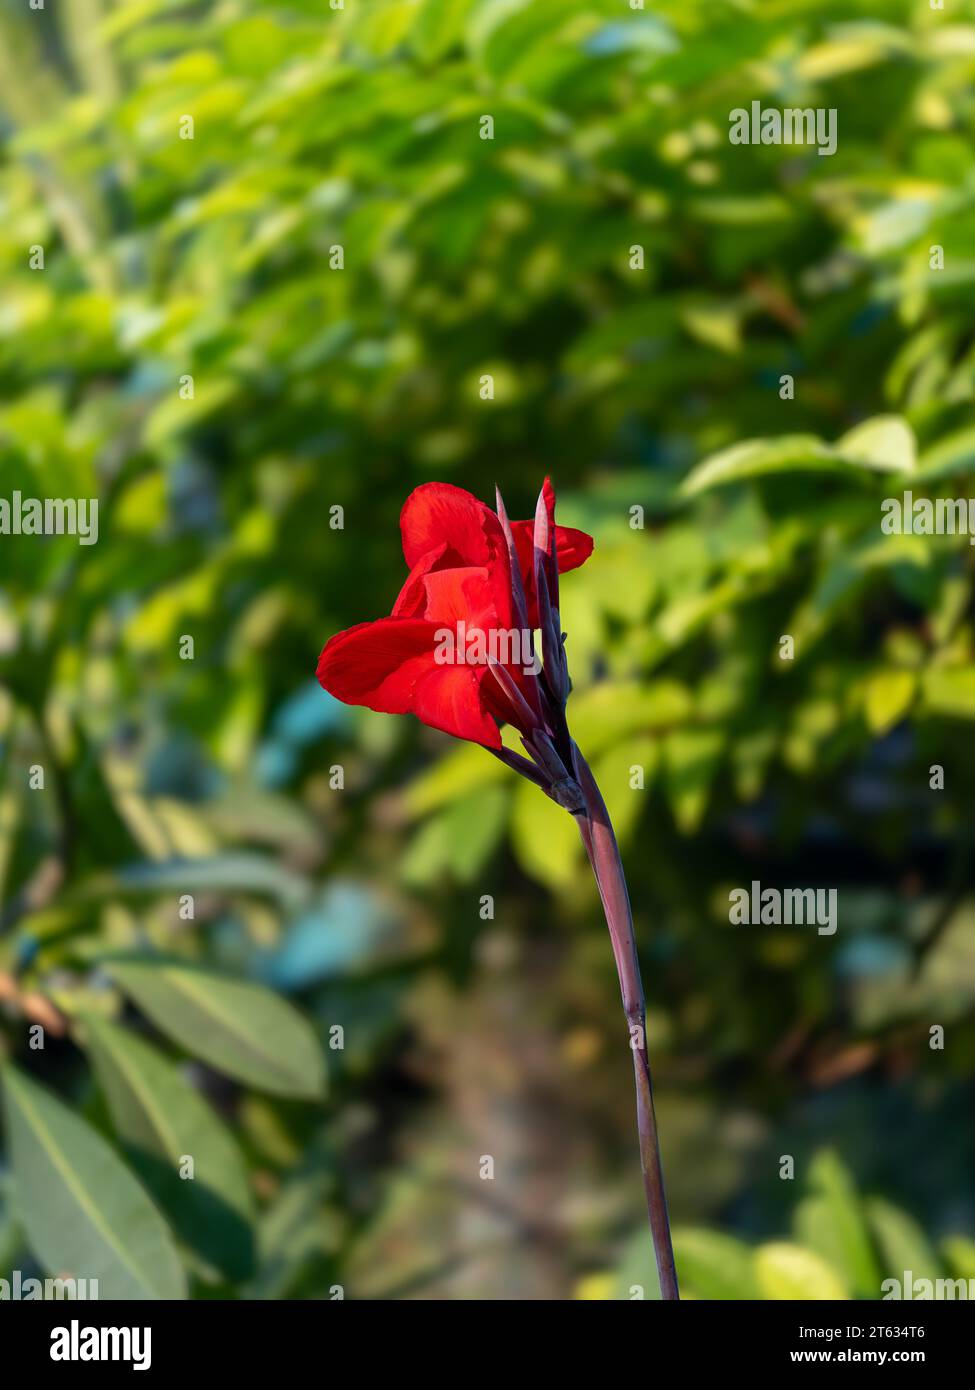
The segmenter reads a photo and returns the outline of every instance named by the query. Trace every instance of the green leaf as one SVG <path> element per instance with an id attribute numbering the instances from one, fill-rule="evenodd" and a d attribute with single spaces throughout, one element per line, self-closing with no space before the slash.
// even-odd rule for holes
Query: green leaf
<path id="1" fill-rule="evenodd" d="M 866 1203 L 867 1218 L 881 1253 L 884 1273 L 901 1280 L 908 1271 L 915 1277 L 935 1279 L 943 1274 L 941 1262 L 935 1250 L 918 1224 L 903 1210 L 882 1198 L 871 1198 Z"/>
<path id="2" fill-rule="evenodd" d="M 463 35 L 467 12 L 471 9 L 472 0 L 421 0 L 421 8 L 410 28 L 410 45 L 424 62 L 432 63 L 441 58 Z"/>
<path id="3" fill-rule="evenodd" d="M 510 791 L 504 787 L 488 787 L 455 801 L 440 811 L 418 831 L 401 860 L 400 871 L 406 884 L 422 885 L 446 875 L 461 883 L 471 882 L 492 853 L 503 834 Z"/>
<path id="4" fill-rule="evenodd" d="M 853 229 L 856 234 L 859 248 L 868 255 L 878 257 L 886 253 L 906 247 L 924 234 L 930 225 L 935 206 L 933 198 L 926 196 L 909 196 L 892 198 L 867 212 L 862 213 L 854 219 Z"/>
<path id="5" fill-rule="evenodd" d="M 479 16 L 471 31 L 479 58 L 487 75 L 511 81 L 514 71 L 530 64 L 537 50 L 546 51 L 559 42 L 563 32 L 569 24 L 576 26 L 573 11 L 560 0 L 533 0 L 527 4 L 514 0 L 511 4 L 506 1 L 483 8 L 484 19 Z M 588 23 L 593 26 L 597 21 L 593 16 Z"/>
<path id="6" fill-rule="evenodd" d="M 762 1297 L 771 1300 L 824 1300 L 847 1299 L 850 1295 L 836 1271 L 817 1254 L 800 1246 L 784 1242 L 777 1242 L 760 1246 L 755 1253 L 755 1271 Z"/>
<path id="7" fill-rule="evenodd" d="M 968 1280 L 975 1280 L 975 1240 L 964 1236 L 952 1236 L 944 1239 L 940 1244 L 945 1260 L 954 1276 Z"/>
<path id="8" fill-rule="evenodd" d="M 666 607 L 658 616 L 657 627 L 662 638 L 669 645 L 679 645 L 684 642 L 726 609 L 748 597 L 748 589 L 737 576 L 731 575 L 709 590 L 699 593 L 684 594 Z"/>
<path id="9" fill-rule="evenodd" d="M 139 961 L 106 959 L 104 967 L 126 993 L 162 1032 L 216 1069 L 250 1086 L 276 1094 L 316 1100 L 324 1094 L 324 1056 L 313 1030 L 293 1007 L 262 986 L 229 978 L 196 967 L 166 960 Z"/>
<path id="10" fill-rule="evenodd" d="M 869 477 L 870 472 L 911 472 L 916 466 L 916 442 L 910 426 L 899 416 L 882 416 L 863 422 L 832 445 L 813 435 L 784 436 L 776 439 L 753 439 L 736 444 L 705 459 L 685 479 L 681 492 L 692 497 L 717 486 L 784 473 L 805 472 L 833 473 L 855 481 Z"/>
<path id="11" fill-rule="evenodd" d="M 240 1152 L 228 1131 L 179 1069 L 131 1031 L 92 1016 L 84 1016 L 84 1040 L 117 1132 L 139 1174 L 158 1200 L 179 1236 L 209 1263 L 231 1279 L 249 1278 L 253 1268 L 253 1205 Z M 192 1178 L 181 1177 L 180 1168 L 187 1157 L 193 1160 Z"/>
<path id="12" fill-rule="evenodd" d="M 285 1299 L 295 1296 L 294 1284 L 305 1265 L 320 1262 L 327 1239 L 327 1203 L 335 1181 L 327 1168 L 306 1167 L 287 1176 L 259 1218 L 259 1270 L 244 1296 L 260 1300 Z"/>
<path id="13" fill-rule="evenodd" d="M 975 467 L 975 427 L 968 426 L 945 437 L 929 448 L 923 455 L 914 482 L 930 482 L 972 471 Z"/>
<path id="14" fill-rule="evenodd" d="M 907 713 L 912 703 L 918 682 L 916 672 L 901 670 L 877 671 L 867 682 L 865 697 L 865 712 L 868 726 L 874 734 L 884 734 L 896 725 Z"/>
<path id="15" fill-rule="evenodd" d="M 618 840 L 622 846 L 628 841 L 646 804 L 646 796 L 656 774 L 660 759 L 660 746 L 658 741 L 648 736 L 637 736 L 603 753 L 594 761 L 593 772 L 604 798 Z M 643 787 L 638 786 L 642 775 Z"/>
<path id="16" fill-rule="evenodd" d="M 692 206 L 693 212 L 702 222 L 724 227 L 741 228 L 757 227 L 763 229 L 776 223 L 790 220 L 795 215 L 787 200 L 775 194 L 762 194 L 751 196 L 715 196 L 695 200 Z"/>
<path id="17" fill-rule="evenodd" d="M 148 447 L 158 448 L 186 430 L 194 429 L 229 402 L 238 390 L 236 384 L 231 378 L 214 378 L 195 384 L 193 397 L 185 400 L 180 394 L 180 380 L 175 376 L 169 390 L 152 411 L 145 425 L 144 439 Z"/>
<path id="18" fill-rule="evenodd" d="M 110 1146 L 65 1104 L 9 1065 L 2 1070 L 6 1125 L 20 1215 L 33 1251 L 51 1274 L 98 1281 L 98 1296 L 103 1299 L 183 1299 L 186 1295 L 185 1278 L 169 1230 L 155 1205 Z"/>
<path id="19" fill-rule="evenodd" d="M 244 851 L 239 851 L 198 858 L 183 858 L 154 863 L 147 862 L 123 866 L 116 874 L 92 882 L 91 891 L 116 893 L 120 890 L 151 892 L 228 892 L 266 894 L 277 898 L 284 907 L 295 910 L 306 904 L 310 896 L 310 885 L 308 880 L 269 857 Z"/>
<path id="20" fill-rule="evenodd" d="M 866 420 L 841 437 L 835 445 L 837 454 L 843 458 L 881 472 L 912 472 L 917 467 L 917 446 L 914 433 L 909 424 L 900 416 L 888 415 Z"/>
<path id="21" fill-rule="evenodd" d="M 736 794 L 743 801 L 754 800 L 760 793 L 779 740 L 779 730 L 771 721 L 766 727 L 745 731 L 737 736 L 731 748 L 732 770 Z"/>
<path id="22" fill-rule="evenodd" d="M 922 678 L 922 690 L 924 709 L 934 714 L 971 719 L 975 718 L 975 666 L 960 667 L 933 667 L 924 672 Z"/>
<path id="23" fill-rule="evenodd" d="M 686 834 L 693 832 L 700 823 L 706 809 L 711 785 L 716 774 L 724 747 L 724 733 L 719 729 L 687 728 L 668 735 L 663 741 L 664 763 L 664 783 L 668 799 L 679 829 Z"/>
<path id="24" fill-rule="evenodd" d="M 685 480 L 681 490 L 685 495 L 692 496 L 718 486 L 783 472 L 808 471 L 837 473 L 849 471 L 848 466 L 837 460 L 829 446 L 813 435 L 796 435 L 770 440 L 748 440 L 716 453 L 700 463 Z"/>
<path id="25" fill-rule="evenodd" d="M 863 1209 L 850 1174 L 836 1154 L 827 1149 L 816 1154 L 810 1167 L 809 1178 L 810 1195 L 799 1204 L 795 1220 L 795 1231 L 799 1242 L 819 1255 L 838 1271 L 854 1294 L 867 1298 L 879 1298 L 880 1270 L 872 1244 Z"/>
<path id="26" fill-rule="evenodd" d="M 830 38 L 807 49 L 800 57 L 795 66 L 795 72 L 804 81 L 819 82 L 876 65 L 886 60 L 894 53 L 910 53 L 914 41 L 911 35 L 886 24 L 863 22 L 837 27 Z"/>
<path id="27" fill-rule="evenodd" d="M 406 810 L 412 815 L 422 815 L 478 788 L 505 781 L 511 777 L 510 769 L 487 753 L 480 745 L 464 744 L 438 760 L 426 771 L 412 782 L 405 795 Z"/>
<path id="28" fill-rule="evenodd" d="M 632 733 L 661 729 L 666 730 L 684 722 L 692 711 L 693 701 L 686 687 L 676 680 L 663 678 L 643 687 L 634 683 L 602 682 L 572 697 L 569 709 L 570 722 L 574 739 L 586 757 L 591 759 Z"/>
<path id="29" fill-rule="evenodd" d="M 702 1299 L 719 1300 L 757 1299 L 761 1296 L 756 1279 L 753 1252 L 746 1244 L 729 1236 L 703 1229 L 684 1228 L 673 1231 L 675 1260 L 682 1289 Z"/>
<path id="30" fill-rule="evenodd" d="M 689 334 L 704 345 L 729 354 L 738 354 L 742 348 L 742 322 L 740 310 L 734 304 L 712 303 L 694 303 L 683 307 L 681 314 L 681 322 Z"/>

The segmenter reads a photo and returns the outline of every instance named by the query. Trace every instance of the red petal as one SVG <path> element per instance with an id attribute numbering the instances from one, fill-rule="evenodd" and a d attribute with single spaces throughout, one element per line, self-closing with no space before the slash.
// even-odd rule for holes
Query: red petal
<path id="1" fill-rule="evenodd" d="M 414 713 L 425 723 L 452 735 L 496 747 L 501 745 L 498 730 L 480 699 L 480 680 L 484 672 L 472 667 L 439 664 L 435 658 L 437 624 L 418 618 L 392 617 L 361 624 L 335 635 L 323 649 L 316 674 L 323 687 L 338 700 L 387 713 Z"/>
<path id="2" fill-rule="evenodd" d="M 557 557 L 560 574 L 580 567 L 594 551 L 594 540 L 588 533 L 560 525 L 556 527 Z M 530 574 L 532 565 L 532 555 L 533 521 L 513 521 L 511 525 L 523 574 L 527 566 Z"/>
<path id="3" fill-rule="evenodd" d="M 493 598 L 496 624 L 505 628 L 511 625 L 511 593 L 507 549 L 500 523 L 495 513 L 471 494 L 450 484 L 432 483 L 417 488 L 406 501 L 400 515 L 404 554 L 412 572 L 394 608 L 395 614 L 430 613 L 418 605 L 416 584 L 428 573 L 465 567 L 487 567 Z"/>
<path id="4" fill-rule="evenodd" d="M 488 668 L 457 665 L 436 665 L 417 683 L 414 712 L 425 724 L 459 737 L 492 747 L 501 747 L 501 738 L 496 724 L 489 714 L 481 696 L 481 684 Z"/>
<path id="5" fill-rule="evenodd" d="M 392 616 L 413 617 L 424 617 L 427 602 L 427 592 L 423 582 L 425 578 L 441 560 L 447 547 L 442 544 L 420 557 L 419 561 L 414 565 L 395 602 L 392 611 Z"/>
<path id="6" fill-rule="evenodd" d="M 482 502 L 465 490 L 449 484 L 429 483 L 416 488 L 403 505 L 400 521 L 404 555 L 411 570 L 428 552 L 443 544 L 451 554 L 445 558 L 450 565 L 486 565 L 491 557 L 487 537 L 500 535 L 500 524 L 495 514 Z"/>
<path id="7" fill-rule="evenodd" d="M 332 637 L 321 653 L 317 670 L 318 680 L 328 692 L 343 702 L 389 713 L 409 712 L 416 681 L 433 659 L 435 628 L 421 618 L 388 618 L 359 624 Z"/>
<path id="8" fill-rule="evenodd" d="M 488 566 L 472 567 L 456 569 L 442 569 L 428 574 L 423 581 L 426 597 L 425 618 L 436 623 L 454 625 L 462 621 L 471 629 L 480 629 L 487 633 L 500 625 L 495 592 Z"/>

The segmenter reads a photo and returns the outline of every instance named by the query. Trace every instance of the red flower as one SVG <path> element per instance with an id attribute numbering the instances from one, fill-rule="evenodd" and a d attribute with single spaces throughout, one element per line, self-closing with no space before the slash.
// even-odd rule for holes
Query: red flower
<path id="1" fill-rule="evenodd" d="M 533 522 L 509 522 L 499 494 L 497 513 L 460 488 L 432 483 L 416 489 L 402 509 L 403 551 L 410 571 L 389 618 L 359 625 L 332 638 L 320 656 L 317 679 L 339 700 L 390 713 L 412 712 L 428 725 L 483 745 L 575 816 L 605 911 L 620 982 L 637 1086 L 638 1129 L 648 1209 L 663 1299 L 679 1297 L 666 1208 L 645 1041 L 645 1008 L 625 878 L 608 812 L 586 760 L 570 735 L 565 715 L 569 681 L 559 607 L 559 573 L 582 565 L 594 548 L 590 536 L 554 525 L 555 494 L 546 478 Z M 515 633 L 524 638 L 517 656 L 486 649 L 470 659 L 442 661 L 441 637 L 462 627 L 484 637 Z M 518 728 L 528 758 L 501 744 L 499 722 Z M 539 630 L 544 669 L 537 660 L 534 632 Z"/>
<path id="2" fill-rule="evenodd" d="M 499 722 L 511 723 L 528 736 L 543 724 L 541 690 L 536 672 L 529 673 L 524 662 L 491 653 L 488 641 L 482 654 L 472 646 L 460 661 L 444 661 L 444 632 L 493 635 L 533 630 L 541 625 L 534 540 L 540 524 L 550 573 L 541 607 L 557 609 L 557 574 L 580 566 L 592 552 L 594 542 L 586 533 L 554 525 L 555 494 L 547 478 L 539 502 L 540 519 L 510 523 L 462 488 L 434 482 L 417 488 L 405 502 L 401 516 L 403 551 L 410 572 L 388 618 L 360 624 L 333 637 L 322 651 L 316 675 L 324 688 L 341 701 L 389 713 L 412 713 L 430 726 L 500 751 Z M 550 538 L 554 534 L 555 556 L 550 553 Z"/>

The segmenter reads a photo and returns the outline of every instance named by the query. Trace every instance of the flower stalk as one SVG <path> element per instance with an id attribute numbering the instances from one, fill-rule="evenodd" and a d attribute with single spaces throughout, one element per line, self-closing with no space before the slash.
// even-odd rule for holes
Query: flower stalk
<path id="1" fill-rule="evenodd" d="M 575 768 L 585 801 L 585 809 L 576 818 L 596 881 L 610 935 L 619 980 L 634 1066 L 639 1142 L 646 1201 L 661 1293 L 663 1300 L 679 1300 L 679 1294 L 659 1147 L 646 1036 L 645 1003 L 627 887 L 618 846 L 605 803 L 590 770 L 578 749 L 573 743 Z"/>
<path id="2" fill-rule="evenodd" d="M 663 1300 L 679 1300 L 679 1294 L 659 1147 L 646 1036 L 646 1009 L 628 892 L 620 853 L 606 805 L 586 760 L 570 736 L 566 718 L 566 704 L 571 687 L 561 626 L 553 499 L 543 490 L 536 509 L 533 542 L 533 565 L 544 667 L 537 684 L 541 728 L 534 717 L 522 727 L 523 744 L 537 768 L 532 777 L 550 796 L 574 815 L 594 874 L 609 932 L 620 985 L 634 1068 L 638 1130 L 645 1195 L 661 1293 Z M 504 505 L 498 492 L 498 514 L 507 539 L 509 554 L 515 553 Z M 519 608 L 520 579 L 514 583 L 513 607 Z"/>

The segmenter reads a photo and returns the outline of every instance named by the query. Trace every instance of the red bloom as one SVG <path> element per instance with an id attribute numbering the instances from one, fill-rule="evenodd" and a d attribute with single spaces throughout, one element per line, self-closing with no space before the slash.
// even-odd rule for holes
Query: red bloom
<path id="1" fill-rule="evenodd" d="M 506 544 L 502 526 L 497 513 L 464 490 L 448 484 L 430 483 L 417 488 L 406 501 L 400 514 L 404 556 L 411 569 L 425 565 L 434 570 L 459 565 L 490 565 L 499 553 L 506 556 Z M 532 556 L 534 520 L 511 522 L 528 609 L 528 623 L 533 629 L 539 626 Z M 593 551 L 593 537 L 576 529 L 557 526 L 556 530 L 558 567 L 561 574 L 581 566 Z M 550 480 L 546 477 L 542 493 L 550 517 L 554 520 L 555 495 Z M 397 603 L 401 602 L 410 584 L 409 579 Z"/>
<path id="2" fill-rule="evenodd" d="M 663 1299 L 679 1298 L 664 1191 L 645 1038 L 645 1007 L 627 890 L 617 845 L 605 805 L 585 758 L 570 735 L 565 712 L 570 685 L 559 607 L 559 573 L 584 563 L 594 546 L 587 534 L 555 526 L 555 494 L 546 478 L 532 522 L 509 522 L 499 493 L 497 513 L 460 488 L 442 484 L 423 485 L 408 498 L 401 516 L 404 555 L 410 572 L 389 618 L 359 625 L 332 638 L 321 654 L 317 677 L 326 690 L 343 701 L 393 713 L 412 712 L 428 725 L 479 743 L 542 790 L 576 819 L 605 912 L 619 977 L 637 1085 L 638 1127 L 648 1211 Z M 463 629 L 483 638 L 519 636 L 518 651 L 480 649 L 471 661 L 465 642 L 459 662 L 453 635 Z M 501 743 L 498 723 L 508 723 L 519 730 L 527 758 Z M 440 638 L 451 638 L 445 653 Z"/>
<path id="3" fill-rule="evenodd" d="M 388 618 L 358 625 L 331 638 L 321 654 L 316 675 L 324 688 L 341 701 L 389 713 L 412 713 L 432 727 L 500 750 L 498 721 L 511 723 L 527 735 L 540 724 L 541 699 L 536 674 L 527 674 L 523 661 L 469 648 L 459 662 L 443 660 L 444 631 L 489 635 L 537 628 L 541 622 L 535 573 L 534 537 L 536 523 L 524 521 L 509 524 L 471 494 L 450 484 L 430 483 L 417 488 L 405 502 L 401 516 L 403 551 L 410 572 Z M 582 564 L 593 550 L 593 539 L 581 531 L 554 526 L 554 492 L 546 478 L 541 501 L 548 533 L 554 528 L 557 570 L 565 572 Z M 549 597 L 557 607 L 557 593 Z"/>

